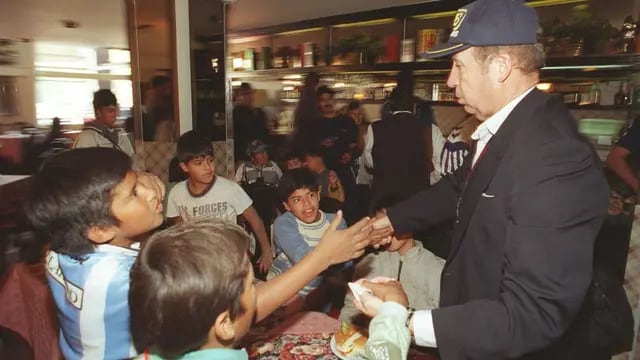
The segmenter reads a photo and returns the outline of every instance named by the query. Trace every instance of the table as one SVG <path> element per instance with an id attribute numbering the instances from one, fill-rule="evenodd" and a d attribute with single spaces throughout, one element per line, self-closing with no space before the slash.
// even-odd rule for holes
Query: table
<path id="1" fill-rule="evenodd" d="M 304 360 L 316 359 L 321 360 L 334 360 L 339 358 L 331 352 L 330 343 L 331 338 L 340 326 L 340 321 L 318 312 L 304 312 L 285 317 L 276 314 L 266 319 L 252 328 L 244 339 L 243 344 L 249 353 L 250 359 L 271 360 L 281 359 Z M 407 359 L 424 360 L 436 360 L 436 358 L 417 349 L 411 348 Z"/>
<path id="2" fill-rule="evenodd" d="M 332 352 L 330 348 L 330 339 L 340 326 L 340 322 L 323 313 L 315 312 L 303 312 L 284 317 L 276 314 L 255 325 L 249 332 L 243 341 L 251 359 L 260 359 L 264 360 L 277 359 L 338 359 Z"/>

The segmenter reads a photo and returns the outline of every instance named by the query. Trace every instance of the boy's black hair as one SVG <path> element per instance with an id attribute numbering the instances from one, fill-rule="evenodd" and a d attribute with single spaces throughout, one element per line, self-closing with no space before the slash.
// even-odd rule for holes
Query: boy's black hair
<path id="1" fill-rule="evenodd" d="M 129 297 L 132 336 L 137 349 L 141 352 L 147 348 L 165 358 L 173 358 L 201 348 L 207 341 L 210 330 L 221 313 L 228 311 L 233 321 L 245 311 L 241 304 L 241 297 L 245 289 L 250 263 L 248 258 L 249 238 L 242 228 L 232 223 L 215 219 L 183 223 L 157 233 L 145 242 L 132 269 Z"/>
<path id="2" fill-rule="evenodd" d="M 335 95 L 335 91 L 327 86 L 325 85 L 321 85 L 316 91 L 316 99 L 320 99 L 323 94 L 328 94 L 333 98 Z"/>
<path id="3" fill-rule="evenodd" d="M 281 156 L 282 161 L 287 161 L 297 159 L 297 160 L 301 160 L 301 157 L 299 153 L 294 151 L 286 151 L 282 157 Z"/>
<path id="4" fill-rule="evenodd" d="M 100 109 L 109 106 L 117 106 L 117 100 L 115 94 L 111 90 L 107 89 L 101 89 L 93 93 L 93 107 L 96 112 Z"/>
<path id="5" fill-rule="evenodd" d="M 289 196 L 298 189 L 303 189 L 305 188 L 315 192 L 319 190 L 319 186 L 314 175 L 306 168 L 295 168 L 297 169 L 292 169 L 285 172 L 279 182 L 278 189 L 278 193 L 281 201 L 286 202 Z"/>
<path id="6" fill-rule="evenodd" d="M 325 150 L 318 146 L 311 146 L 306 148 L 305 148 L 303 152 L 303 158 L 306 156 L 317 156 L 323 158 L 323 161 L 326 152 Z"/>
<path id="7" fill-rule="evenodd" d="M 52 250 L 64 255 L 79 256 L 94 252 L 94 246 L 87 238 L 87 233 L 91 226 L 103 226 L 118 225 L 119 221 L 113 214 L 111 207 L 113 190 L 126 176 L 131 169 L 131 159 L 121 151 L 110 148 L 81 148 L 62 152 L 47 159 L 39 172 L 34 175 L 31 194 L 25 205 L 25 213 L 30 222 L 46 242 L 50 241 Z"/>
<path id="8" fill-rule="evenodd" d="M 192 130 L 185 133 L 178 139 L 176 154 L 178 161 L 186 164 L 192 159 L 204 156 L 214 156 L 213 146 L 210 140 L 196 131 Z"/>
<path id="9" fill-rule="evenodd" d="M 347 110 L 350 111 L 357 109 L 359 109 L 361 106 L 362 105 L 360 101 L 354 100 L 355 101 L 350 101 L 347 106 Z"/>

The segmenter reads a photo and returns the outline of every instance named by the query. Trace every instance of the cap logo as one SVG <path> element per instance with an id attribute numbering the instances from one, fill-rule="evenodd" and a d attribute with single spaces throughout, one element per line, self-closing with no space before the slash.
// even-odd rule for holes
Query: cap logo
<path id="1" fill-rule="evenodd" d="M 467 9 L 461 8 L 463 9 L 459 9 L 455 15 L 453 22 L 452 29 L 452 33 L 451 31 L 450 37 L 454 38 L 458 36 L 459 30 L 459 29 L 465 18 L 467 13 Z"/>

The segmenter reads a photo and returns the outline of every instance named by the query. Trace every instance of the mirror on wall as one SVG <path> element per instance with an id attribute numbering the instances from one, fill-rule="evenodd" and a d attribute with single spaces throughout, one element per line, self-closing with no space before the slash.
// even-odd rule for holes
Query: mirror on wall
<path id="1" fill-rule="evenodd" d="M 134 84 L 134 96 L 137 106 L 134 107 L 133 116 L 135 120 L 135 139 L 147 142 L 173 142 L 177 138 L 179 123 L 177 114 L 175 81 L 174 34 L 174 5 L 173 0 L 126 0 L 128 12 L 128 24 Z"/>
<path id="2" fill-rule="evenodd" d="M 224 5 L 222 1 L 200 0 L 189 0 L 189 14 L 191 33 L 191 41 L 193 108 L 193 128 L 206 134 L 214 141 L 219 141 L 227 139 L 227 121 L 226 104 L 224 38 Z"/>

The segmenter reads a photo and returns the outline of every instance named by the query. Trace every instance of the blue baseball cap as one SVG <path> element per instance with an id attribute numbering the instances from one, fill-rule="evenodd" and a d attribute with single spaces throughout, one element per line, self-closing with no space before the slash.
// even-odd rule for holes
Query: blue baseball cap
<path id="1" fill-rule="evenodd" d="M 247 150 L 248 155 L 252 155 L 253 154 L 267 151 L 268 148 L 266 144 L 260 140 L 254 140 L 249 143 Z"/>
<path id="2" fill-rule="evenodd" d="M 537 44 L 538 17 L 536 11 L 521 0 L 477 0 L 459 9 L 454 17 L 451 34 L 447 42 L 430 49 L 419 55 L 424 58 L 434 58 L 448 56 L 475 46 L 499 46 L 533 44 Z"/>

